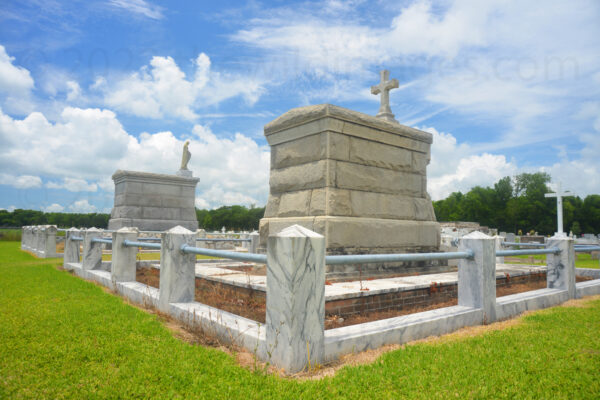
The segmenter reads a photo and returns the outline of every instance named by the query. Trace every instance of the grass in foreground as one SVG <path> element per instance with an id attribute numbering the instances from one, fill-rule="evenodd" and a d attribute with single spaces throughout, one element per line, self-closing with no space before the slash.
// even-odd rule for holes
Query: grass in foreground
<path id="1" fill-rule="evenodd" d="M 386 354 L 370 365 L 344 367 L 334 376 L 315 381 L 296 381 L 238 367 L 234 357 L 219 350 L 186 343 L 176 339 L 157 317 L 130 306 L 97 286 L 54 268 L 58 261 L 39 260 L 18 250 L 18 242 L 0 242 L 0 388 L 0 398 L 293 398 L 585 398 L 596 399 L 600 393 L 600 298 L 589 301 L 581 307 L 558 307 L 531 314 L 504 330 L 492 331 L 473 337 L 461 337 L 430 343 L 418 343 Z"/>

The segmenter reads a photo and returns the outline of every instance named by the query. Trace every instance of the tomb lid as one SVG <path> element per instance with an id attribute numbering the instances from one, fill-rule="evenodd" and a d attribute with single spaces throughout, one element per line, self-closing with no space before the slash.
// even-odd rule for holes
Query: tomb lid
<path id="1" fill-rule="evenodd" d="M 315 105 L 295 108 L 288 111 L 264 126 L 264 134 L 266 136 L 310 122 L 328 117 L 374 128 L 383 131 L 400 135 L 431 144 L 433 140 L 432 134 L 393 122 L 389 122 L 383 119 L 370 115 L 330 104 Z"/>
<path id="2" fill-rule="evenodd" d="M 116 183 L 126 178 L 131 180 L 150 181 L 159 181 L 166 182 L 170 181 L 174 183 L 185 183 L 189 184 L 192 183 L 196 183 L 201 179 L 194 177 L 189 177 L 174 175 L 153 173 L 137 171 L 121 170 L 117 170 L 112 176 L 113 181 Z"/>

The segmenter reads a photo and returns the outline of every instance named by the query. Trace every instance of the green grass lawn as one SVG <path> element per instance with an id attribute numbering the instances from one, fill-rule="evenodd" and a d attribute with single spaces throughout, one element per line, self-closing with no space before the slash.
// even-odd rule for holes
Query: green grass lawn
<path id="1" fill-rule="evenodd" d="M 587 253 L 576 253 L 575 268 L 587 268 L 600 269 L 600 260 L 591 260 L 591 254 Z M 530 264 L 532 257 L 535 264 L 546 264 L 546 255 L 525 255 L 521 256 L 512 256 L 507 258 L 514 259 L 520 259 L 524 261 L 515 263 L 519 264 Z"/>
<path id="2" fill-rule="evenodd" d="M 472 337 L 464 337 L 438 343 L 419 343 L 385 354 L 373 364 L 342 368 L 335 376 L 313 381 L 296 381 L 238 367 L 234 357 L 219 350 L 186 343 L 176 339 L 154 314 L 149 314 L 131 306 L 97 286 L 56 268 L 60 260 L 41 260 L 20 251 L 18 242 L 0 242 L 0 399 L 125 398 L 235 398 L 252 399 L 275 398 L 293 399 L 348 398 L 392 399 L 401 398 L 493 398 L 596 399 L 600 397 L 600 298 L 589 301 L 582 307 L 557 307 L 528 315 L 518 324 Z"/>

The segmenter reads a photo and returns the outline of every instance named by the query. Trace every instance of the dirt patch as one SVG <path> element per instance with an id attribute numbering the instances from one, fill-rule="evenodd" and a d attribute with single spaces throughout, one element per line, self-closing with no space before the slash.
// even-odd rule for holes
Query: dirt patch
<path id="1" fill-rule="evenodd" d="M 147 285 L 155 288 L 159 288 L 160 276 L 160 270 L 150 267 L 140 267 L 142 268 L 137 268 L 136 273 L 136 281 L 143 283 Z"/>

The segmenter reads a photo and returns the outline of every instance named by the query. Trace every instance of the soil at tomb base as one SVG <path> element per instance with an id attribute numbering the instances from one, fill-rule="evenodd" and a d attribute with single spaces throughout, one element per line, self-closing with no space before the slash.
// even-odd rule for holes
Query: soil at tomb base
<path id="1" fill-rule="evenodd" d="M 230 312 L 234 314 L 260 322 L 265 323 L 266 308 L 264 292 L 249 290 L 207 281 L 196 277 L 196 285 L 195 300 L 201 303 Z M 408 306 L 399 304 L 396 309 L 376 311 L 360 312 L 347 315 L 336 315 L 332 313 L 328 313 L 325 318 L 325 329 L 330 329 L 384 319 L 456 305 L 457 301 L 456 297 L 450 298 L 436 298 L 432 296 L 432 301 L 427 304 Z M 546 288 L 545 275 L 542 279 L 520 283 L 507 283 L 497 286 L 497 297 Z M 158 288 L 160 279 L 160 270 L 150 267 L 142 267 L 137 269 L 136 281 Z M 576 282 L 585 281 L 593 278 L 577 277 Z"/>

